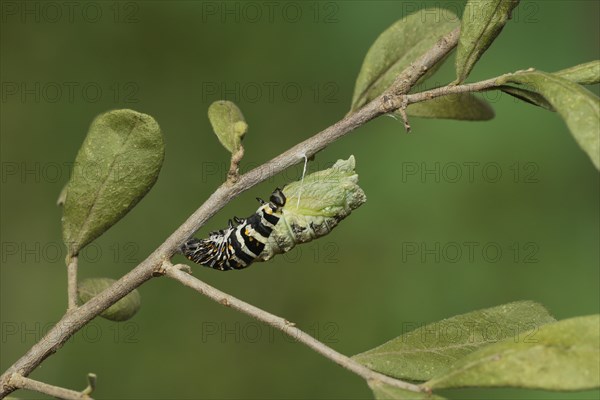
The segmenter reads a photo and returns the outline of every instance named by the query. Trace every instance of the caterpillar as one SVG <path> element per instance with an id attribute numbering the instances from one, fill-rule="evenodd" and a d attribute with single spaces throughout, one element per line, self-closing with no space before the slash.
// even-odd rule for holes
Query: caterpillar
<path id="1" fill-rule="evenodd" d="M 193 262 L 215 269 L 223 271 L 247 268 L 261 254 L 270 236 L 281 217 L 281 210 L 286 202 L 286 197 L 280 189 L 276 188 L 270 197 L 269 203 L 257 197 L 261 205 L 254 214 L 247 218 L 243 219 L 235 217 L 228 222 L 228 227 L 222 230 L 211 232 L 208 238 L 204 239 L 192 238 L 183 244 L 181 248 L 183 255 Z"/>
<path id="2" fill-rule="evenodd" d="M 358 184 L 358 176 L 354 170 L 355 158 L 351 155 L 348 160 L 339 160 L 330 168 L 307 175 L 303 181 L 293 182 L 281 189 L 277 188 L 272 194 L 268 203 L 258 199 L 261 204 L 256 213 L 245 219 L 234 218 L 225 229 L 210 233 L 207 239 L 192 238 L 181 246 L 181 251 L 189 260 L 221 271 L 246 268 L 254 262 L 267 261 L 276 255 L 287 252 L 297 245 L 311 241 L 327 234 L 342 220 L 366 201 L 366 196 Z"/>

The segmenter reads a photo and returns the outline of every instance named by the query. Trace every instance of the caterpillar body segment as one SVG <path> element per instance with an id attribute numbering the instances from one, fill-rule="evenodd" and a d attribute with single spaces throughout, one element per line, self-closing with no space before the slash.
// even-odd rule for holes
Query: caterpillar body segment
<path id="1" fill-rule="evenodd" d="M 242 269 L 248 267 L 264 249 L 268 239 L 281 218 L 281 211 L 286 202 L 285 194 L 278 188 L 272 194 L 268 203 L 258 198 L 261 205 L 253 215 L 244 219 L 234 217 L 234 221 L 230 220 L 226 229 L 210 233 L 208 238 L 202 239 L 192 238 L 183 244 L 181 248 L 182 253 L 191 261 L 214 269 L 225 271 L 225 270 Z"/>

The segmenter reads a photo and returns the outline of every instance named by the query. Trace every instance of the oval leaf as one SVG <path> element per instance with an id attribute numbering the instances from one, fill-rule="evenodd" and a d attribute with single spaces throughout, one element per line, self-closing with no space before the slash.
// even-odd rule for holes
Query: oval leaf
<path id="1" fill-rule="evenodd" d="M 546 325 L 525 335 L 517 342 L 511 339 L 488 346 L 463 358 L 453 365 L 447 373 L 428 382 L 423 386 L 433 389 L 456 387 L 515 387 L 554 390 L 582 390 L 600 387 L 600 315 L 595 315 L 569 319 Z"/>
<path id="2" fill-rule="evenodd" d="M 101 313 L 100 316 L 111 321 L 124 321 L 133 317 L 139 310 L 141 306 L 141 298 L 138 291 L 134 290 Z M 108 278 L 93 278 L 84 280 L 78 285 L 78 297 L 82 304 L 86 302 L 112 285 L 116 281 Z"/>
<path id="3" fill-rule="evenodd" d="M 499 34 L 510 17 L 512 11 L 518 4 L 520 0 L 469 0 L 465 7 L 461 23 L 461 33 L 458 44 L 456 60 L 456 67 L 457 79 L 454 83 L 462 83 L 469 74 L 475 64 Z"/>
<path id="4" fill-rule="evenodd" d="M 556 111 L 552 106 L 543 96 L 536 92 L 522 88 L 512 86 L 508 85 L 502 85 L 496 88 L 501 90 L 501 91 L 510 95 L 523 101 L 546 109 L 550 111 Z"/>
<path id="5" fill-rule="evenodd" d="M 406 111 L 409 116 L 431 118 L 478 121 L 488 120 L 494 118 L 494 112 L 491 106 L 485 101 L 477 97 L 470 93 L 459 93 L 435 98 L 421 102 L 411 104 L 407 107 Z M 397 111 L 395 114 L 401 117 Z"/>
<path id="6" fill-rule="evenodd" d="M 231 153 L 238 151 L 241 146 L 241 142 L 248 129 L 248 126 L 240 110 L 232 101 L 222 101 L 213 102 L 208 109 L 208 116 L 214 131 L 222 145 Z"/>
<path id="7" fill-rule="evenodd" d="M 119 220 L 140 201 L 155 183 L 161 168 L 164 156 L 164 145 L 159 126 L 152 117 L 132 110 L 123 109 L 113 111 L 100 115 L 93 121 L 85 140 L 77 155 L 73 174 L 67 185 L 62 222 L 64 243 L 68 246 L 69 256 L 77 254 L 79 250 L 99 236 Z"/>
<path id="8" fill-rule="evenodd" d="M 380 35 L 373 44 L 367 53 L 356 81 L 351 108 L 351 112 L 358 109 L 384 92 L 393 82 L 397 75 L 428 50 L 436 43 L 438 39 L 459 26 L 459 18 L 447 9 L 433 8 L 420 10 L 397 21 Z M 443 60 L 428 72 L 428 77 L 442 64 Z"/>
<path id="9" fill-rule="evenodd" d="M 482 347 L 506 338 L 513 338 L 535 327 L 555 321 L 545 308 L 536 302 L 522 301 L 460 315 L 421 327 L 406 326 L 415 329 L 369 351 L 353 356 L 354 359 L 371 369 L 397 378 L 419 381 L 425 381 L 448 370 L 455 361 Z"/>
<path id="10" fill-rule="evenodd" d="M 582 64 L 553 73 L 563 78 L 581 84 L 589 85 L 593 84 L 600 83 L 600 60 L 594 61 Z"/>
<path id="11" fill-rule="evenodd" d="M 529 85 L 534 91 L 542 95 L 552 105 L 565 121 L 569 129 L 581 147 L 589 156 L 597 169 L 600 169 L 600 99 L 585 88 L 571 81 L 552 74 L 536 71 L 525 71 L 504 76 L 498 80 L 500 84 L 509 82 Z"/>
<path id="12" fill-rule="evenodd" d="M 413 392 L 389 385 L 383 383 L 379 381 L 372 380 L 368 381 L 369 386 L 373 392 L 375 399 L 380 400 L 444 400 L 444 398 L 427 392 Z"/>

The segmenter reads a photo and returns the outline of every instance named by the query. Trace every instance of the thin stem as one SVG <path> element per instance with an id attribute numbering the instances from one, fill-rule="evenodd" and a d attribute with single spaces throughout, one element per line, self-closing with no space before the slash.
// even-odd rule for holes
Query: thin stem
<path id="1" fill-rule="evenodd" d="M 164 262 L 162 270 L 165 275 L 195 290 L 201 294 L 221 304 L 253 317 L 279 330 L 309 347 L 330 360 L 367 380 L 376 380 L 400 388 L 416 392 L 423 390 L 419 386 L 389 377 L 371 370 L 352 359 L 332 349 L 295 326 L 292 322 L 272 314 L 234 297 L 215 288 L 181 270 L 188 267 L 182 264 L 174 265 L 169 262 Z"/>
<path id="2" fill-rule="evenodd" d="M 78 290 L 78 282 L 77 278 L 78 266 L 78 256 L 74 255 L 76 256 L 72 256 L 67 267 L 67 280 L 68 286 L 67 290 L 68 296 L 68 311 L 74 310 L 77 306 Z"/>
<path id="3" fill-rule="evenodd" d="M 454 86 L 445 86 L 418 93 L 405 95 L 406 105 L 420 102 L 452 94 L 457 94 L 461 93 L 485 91 L 498 86 L 497 81 L 502 77 L 497 77 L 474 83 Z"/>
<path id="4" fill-rule="evenodd" d="M 232 154 L 230 164 L 230 168 L 228 172 L 228 176 L 227 181 L 231 183 L 235 183 L 239 176 L 239 165 L 244 155 L 244 149 L 242 145 L 236 152 Z"/>
<path id="5" fill-rule="evenodd" d="M 94 400 L 85 393 L 63 388 L 38 381 L 25 377 L 17 373 L 14 373 L 9 376 L 8 384 L 14 387 L 14 388 L 30 390 L 48 395 L 57 398 L 67 400 L 82 400 L 80 399 Z"/>

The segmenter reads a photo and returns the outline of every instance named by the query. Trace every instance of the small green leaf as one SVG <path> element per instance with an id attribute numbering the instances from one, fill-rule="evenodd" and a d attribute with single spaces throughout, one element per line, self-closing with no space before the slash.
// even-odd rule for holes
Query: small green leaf
<path id="1" fill-rule="evenodd" d="M 521 341 L 507 340 L 488 346 L 468 355 L 454 364 L 448 371 L 426 383 L 425 386 L 432 389 L 458 387 L 514 387 L 553 390 L 582 390 L 600 387 L 600 314 L 582 317 L 572 318 L 543 326 L 523 336 Z"/>
<path id="2" fill-rule="evenodd" d="M 101 313 L 100 316 L 111 321 L 124 321 L 133 317 L 139 310 L 141 306 L 141 298 L 138 291 L 134 290 Z M 108 278 L 92 278 L 81 281 L 78 286 L 78 297 L 82 304 L 86 302 L 112 285 L 116 281 Z"/>
<path id="3" fill-rule="evenodd" d="M 529 70 L 503 76 L 497 83 L 501 84 L 509 82 L 527 85 L 540 94 L 552 105 L 565 121 L 569 129 L 581 147 L 589 156 L 597 169 L 600 169 L 600 99 L 595 95 L 580 85 L 571 81 L 549 73 Z"/>
<path id="4" fill-rule="evenodd" d="M 580 84 L 589 85 L 593 84 L 600 83 L 600 60 L 596 60 L 587 63 L 581 64 L 559 71 L 558 71 L 553 74 L 560 77 Z"/>
<path id="5" fill-rule="evenodd" d="M 67 186 L 62 219 L 63 239 L 68 248 L 69 256 L 78 254 L 79 250 L 102 234 L 118 221 L 140 201 L 156 182 L 164 157 L 164 145 L 159 126 L 152 117 L 132 110 L 123 109 L 111 111 L 95 118 L 77 155 L 72 176 Z"/>
<path id="6" fill-rule="evenodd" d="M 248 129 L 248 126 L 244 119 L 242 112 L 233 102 L 221 100 L 212 103 L 208 110 L 208 116 L 214 131 L 222 145 L 231 153 L 238 151 L 241 146 L 241 142 Z"/>
<path id="7" fill-rule="evenodd" d="M 461 33 L 457 49 L 456 64 L 457 79 L 455 83 L 462 83 L 467 77 L 475 64 L 492 43 L 499 34 L 510 17 L 513 9 L 518 5 L 519 0 L 469 0 L 465 7 L 461 23 Z"/>
<path id="8" fill-rule="evenodd" d="M 477 97 L 470 93 L 459 93 L 435 98 L 422 102 L 410 104 L 407 108 L 406 111 L 409 116 L 430 118 L 478 121 L 488 120 L 494 118 L 494 112 L 491 106 L 485 101 Z M 399 115 L 397 111 L 393 114 Z"/>
<path id="9" fill-rule="evenodd" d="M 459 26 L 459 18 L 447 9 L 435 8 L 428 8 L 420 10 L 397 21 L 380 35 L 373 44 L 367 53 L 356 81 L 351 108 L 351 112 L 358 109 L 384 92 L 393 82 L 397 75 L 428 50 L 444 35 Z M 432 70 L 439 68 L 444 60 L 441 60 Z M 428 76 L 435 72 L 430 70 Z"/>
<path id="10" fill-rule="evenodd" d="M 522 88 L 508 85 L 502 85 L 494 89 L 498 89 L 503 92 L 528 103 L 544 108 L 550 111 L 556 111 L 554 108 L 543 96 L 536 92 Z"/>
<path id="11" fill-rule="evenodd" d="M 354 359 L 371 369 L 396 378 L 423 381 L 445 372 L 455 361 L 480 348 L 503 339 L 518 340 L 522 334 L 530 329 L 555 321 L 542 305 L 530 301 L 521 301 L 456 316 L 434 323 L 419 327 L 415 324 L 407 324 L 406 328 L 417 328 L 367 352 L 353 356 Z"/>
<path id="12" fill-rule="evenodd" d="M 406 390 L 385 384 L 379 381 L 372 381 L 374 380 L 368 382 L 369 386 L 373 392 L 375 399 L 380 400 L 444 400 L 444 398 L 430 393 L 422 392 L 414 392 Z"/>

